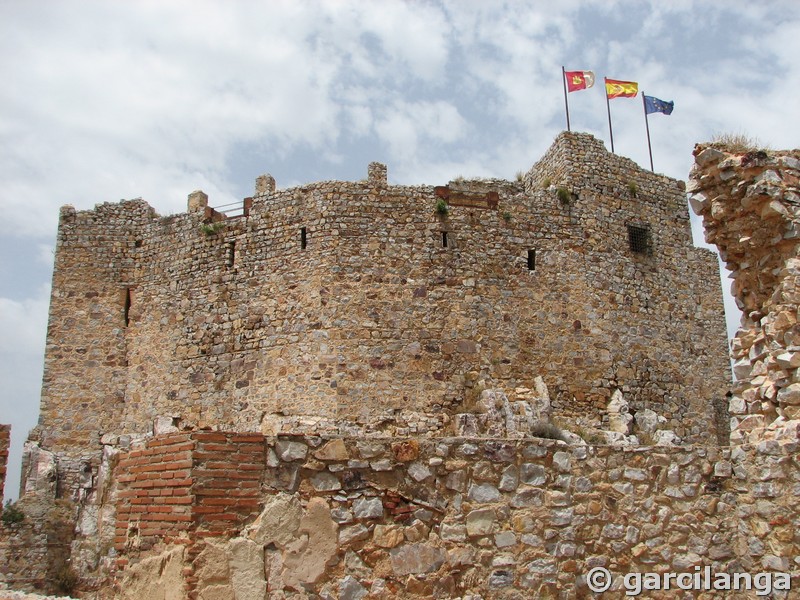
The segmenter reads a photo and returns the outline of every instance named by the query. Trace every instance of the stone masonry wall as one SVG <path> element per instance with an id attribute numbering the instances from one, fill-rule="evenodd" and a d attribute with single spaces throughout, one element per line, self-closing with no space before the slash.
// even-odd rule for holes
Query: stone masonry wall
<path id="1" fill-rule="evenodd" d="M 564 133 L 521 182 L 489 180 L 451 182 L 446 186 L 395 186 L 387 184 L 385 166 L 374 164 L 363 182 L 321 182 L 279 191 L 270 176 L 259 178 L 255 196 L 247 201 L 243 217 L 227 218 L 209 208 L 203 192 L 192 193 L 188 213 L 161 218 L 142 200 L 102 205 L 91 211 L 62 210 L 51 307 L 40 425 L 32 436 L 74 473 L 61 486 L 64 494 L 75 494 L 83 468 L 97 469 L 101 435 L 148 431 L 159 417 L 181 428 L 219 427 L 239 431 L 452 435 L 454 414 L 467 412 L 482 388 L 504 388 L 513 402 L 516 389 L 531 389 L 540 375 L 551 389 L 553 414 L 565 421 L 600 427 L 611 394 L 621 388 L 633 411 L 650 408 L 666 419 L 665 426 L 690 443 L 725 437 L 727 424 L 714 418 L 728 388 L 724 325 L 716 262 L 709 251 L 693 248 L 682 183 L 640 169 L 631 161 L 606 152 L 601 142 L 585 134 Z M 645 233 L 640 253 L 630 248 L 629 225 Z M 439 201 L 448 203 L 447 215 L 436 211 Z"/>
<path id="2" fill-rule="evenodd" d="M 731 350 L 737 382 L 730 404 L 734 442 L 779 435 L 788 428 L 795 430 L 800 423 L 800 326 L 797 319 L 800 300 L 800 151 L 768 151 L 736 149 L 717 144 L 697 145 L 689 187 L 692 207 L 703 218 L 707 241 L 717 245 L 733 279 L 732 292 L 742 313 L 741 326 L 732 343 Z"/>
<path id="3" fill-rule="evenodd" d="M 796 442 L 780 444 L 775 441 L 734 448 L 655 448 L 571 447 L 550 440 L 464 439 L 348 439 L 313 436 L 268 437 L 201 432 L 152 438 L 144 447 L 121 455 L 116 471 L 119 482 L 116 543 L 118 571 L 115 597 L 128 598 L 156 589 L 169 598 L 412 598 L 416 597 L 473 598 L 588 597 L 584 576 L 592 567 L 603 566 L 619 577 L 631 572 L 695 572 L 708 566 L 716 573 L 792 572 L 794 590 L 800 583 L 798 508 L 794 498 L 800 482 Z M 151 479 L 162 459 L 164 477 Z M 649 597 L 675 598 L 675 591 Z M 218 479 L 215 469 L 222 469 L 229 477 Z M 754 592 L 724 597 L 756 597 Z M 791 597 L 779 591 L 774 598 Z"/>
<path id="4" fill-rule="evenodd" d="M 0 425 L 0 505 L 2 505 L 4 488 L 7 470 L 7 465 L 10 443 L 11 425 Z"/>

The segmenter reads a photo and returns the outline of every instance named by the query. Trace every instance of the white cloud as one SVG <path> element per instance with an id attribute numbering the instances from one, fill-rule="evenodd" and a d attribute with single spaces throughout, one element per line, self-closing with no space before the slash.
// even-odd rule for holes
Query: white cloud
<path id="1" fill-rule="evenodd" d="M 436 145 L 452 143 L 464 137 L 468 129 L 468 125 L 454 105 L 442 101 L 430 102 L 397 103 L 383 112 L 375 124 L 376 133 L 389 147 L 391 156 L 402 162 L 408 161 L 419 162 L 420 142 L 424 140 Z M 427 157 L 432 153 L 428 150 L 422 154 Z"/>
<path id="2" fill-rule="evenodd" d="M 0 352 L 7 358 L 15 356 L 29 357 L 33 356 L 38 357 L 43 353 L 44 345 L 44 326 L 46 325 L 49 302 L 49 287 L 43 286 L 37 296 L 20 301 L 16 301 L 8 298 L 0 297 L 0 330 L 3 334 L 0 338 Z"/>
<path id="3" fill-rule="evenodd" d="M 16 497 L 20 470 L 22 445 L 29 431 L 37 421 L 41 380 L 49 297 L 49 286 L 42 286 L 36 296 L 20 301 L 0 297 L 0 331 L 4 332 L 0 338 L 0 380 L 4 389 L 0 397 L 0 422 L 12 424 L 12 442 L 8 462 L 8 472 L 5 498 Z"/>

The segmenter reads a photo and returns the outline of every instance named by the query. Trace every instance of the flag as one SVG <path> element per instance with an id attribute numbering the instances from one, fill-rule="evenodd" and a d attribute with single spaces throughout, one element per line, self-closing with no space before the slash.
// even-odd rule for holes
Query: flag
<path id="1" fill-rule="evenodd" d="M 569 71 L 565 73 L 569 93 L 570 92 L 591 88 L 593 86 L 595 79 L 594 73 L 591 71 Z"/>
<path id="2" fill-rule="evenodd" d="M 646 115 L 647 114 L 659 112 L 669 116 L 672 112 L 674 107 L 674 101 L 667 102 L 654 97 L 645 95 L 643 94 Z"/>
<path id="3" fill-rule="evenodd" d="M 635 97 L 638 92 L 638 83 L 636 82 L 615 80 L 605 78 L 605 82 L 607 98 L 610 99 L 621 97 Z"/>

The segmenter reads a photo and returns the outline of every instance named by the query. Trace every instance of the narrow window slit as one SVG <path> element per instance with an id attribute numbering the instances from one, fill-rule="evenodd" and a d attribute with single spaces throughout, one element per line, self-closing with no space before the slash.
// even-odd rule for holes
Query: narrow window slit
<path id="1" fill-rule="evenodd" d="M 124 321 L 125 327 L 128 327 L 130 322 L 131 295 L 131 289 L 127 286 L 125 290 L 124 307 Z"/>
<path id="2" fill-rule="evenodd" d="M 529 249 L 527 253 L 527 269 L 533 271 L 536 267 L 536 253 L 535 249 Z"/>
<path id="3" fill-rule="evenodd" d="M 306 249 L 307 245 L 307 232 L 306 227 L 301 227 L 300 234 L 301 249 Z"/>
<path id="4" fill-rule="evenodd" d="M 235 260 L 235 241 L 232 241 L 227 243 L 226 267 L 233 267 Z"/>
<path id="5" fill-rule="evenodd" d="M 448 233 L 447 231 L 443 231 L 441 232 L 442 240 L 442 247 L 447 248 L 448 246 Z"/>

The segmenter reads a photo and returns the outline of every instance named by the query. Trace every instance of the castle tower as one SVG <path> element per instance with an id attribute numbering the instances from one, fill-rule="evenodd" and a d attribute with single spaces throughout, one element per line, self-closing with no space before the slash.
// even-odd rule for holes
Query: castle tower
<path id="1" fill-rule="evenodd" d="M 484 180 L 456 181 L 437 187 L 388 185 L 384 166 L 371 164 L 367 181 L 321 182 L 278 191 L 272 177 L 261 177 L 241 216 L 228 217 L 209 208 L 204 193 L 192 193 L 187 213 L 161 218 L 142 200 L 101 205 L 88 212 L 62 208 L 49 325 L 40 427 L 33 435 L 42 446 L 83 461 L 97 449 L 101 434 L 149 432 L 158 417 L 173 426 L 262 432 L 311 431 L 357 434 L 401 430 L 446 435 L 456 413 L 468 411 L 471 396 L 480 384 L 513 392 L 541 375 L 551 389 L 554 413 L 568 423 L 580 418 L 601 424 L 611 394 L 620 389 L 634 409 L 655 409 L 686 442 L 708 441 L 726 428 L 718 412 L 729 384 L 726 340 L 717 262 L 712 252 L 693 247 L 683 183 L 643 170 L 627 159 L 609 153 L 590 135 L 564 132 L 521 181 Z"/>

